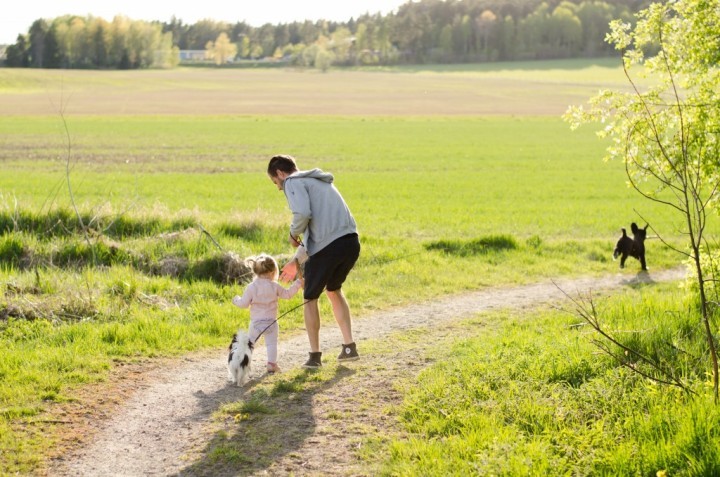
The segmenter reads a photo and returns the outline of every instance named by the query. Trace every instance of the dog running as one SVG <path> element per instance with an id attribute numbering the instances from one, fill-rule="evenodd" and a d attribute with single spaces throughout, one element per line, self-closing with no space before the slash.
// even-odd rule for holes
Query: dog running
<path id="1" fill-rule="evenodd" d="M 254 346 L 245 331 L 239 330 L 233 337 L 228 349 L 228 364 L 227 362 L 229 380 L 234 384 L 241 387 L 248 379 L 251 367 L 252 355 Z"/>
<path id="2" fill-rule="evenodd" d="M 646 234 L 648 223 L 644 228 L 640 228 L 633 222 L 631 225 L 632 238 L 627 235 L 625 228 L 622 228 L 622 235 L 617 243 L 613 253 L 613 259 L 617 259 L 620 255 L 620 268 L 624 268 L 626 259 L 630 256 L 639 260 L 643 271 L 647 270 L 645 255 L 645 249 L 644 242 L 646 238 Z"/>

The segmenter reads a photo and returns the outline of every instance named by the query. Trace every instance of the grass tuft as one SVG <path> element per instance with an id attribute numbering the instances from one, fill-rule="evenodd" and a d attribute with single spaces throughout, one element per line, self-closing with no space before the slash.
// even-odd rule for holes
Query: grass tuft
<path id="1" fill-rule="evenodd" d="M 254 220 L 243 223 L 225 223 L 220 225 L 219 229 L 221 234 L 225 235 L 225 236 L 237 238 L 253 242 L 261 242 L 267 234 L 267 227 L 261 222 Z"/>
<path id="2" fill-rule="evenodd" d="M 44 213 L 35 213 L 25 210 L 17 210 L 0 212 L 0 233 L 27 233 L 43 239 L 81 235 L 86 232 L 93 236 L 104 235 L 118 239 L 153 235 L 162 231 L 177 231 L 197 226 L 197 221 L 192 217 L 181 217 L 170 220 L 163 219 L 156 217 L 133 217 L 123 214 L 113 214 L 102 215 L 86 212 L 80 214 L 81 225 L 76 213 L 69 209 L 59 209 Z"/>
<path id="3" fill-rule="evenodd" d="M 27 253 L 26 249 L 22 241 L 17 237 L 9 235 L 5 235 L 0 238 L 0 264 L 4 264 L 13 267 L 18 267 L 20 264 L 22 259 Z"/>
<path id="4" fill-rule="evenodd" d="M 251 282 L 252 276 L 252 271 L 238 255 L 232 252 L 225 252 L 199 261 L 191 265 L 183 277 L 189 280 L 209 280 L 223 284 L 238 284 Z"/>
<path id="5" fill-rule="evenodd" d="M 461 256 L 481 255 L 508 250 L 513 250 L 518 248 L 518 244 L 514 237 L 507 235 L 490 235 L 477 239 L 464 241 L 462 240 L 442 240 L 430 242 L 424 246 L 428 250 L 435 251 L 435 250 L 454 255 Z"/>

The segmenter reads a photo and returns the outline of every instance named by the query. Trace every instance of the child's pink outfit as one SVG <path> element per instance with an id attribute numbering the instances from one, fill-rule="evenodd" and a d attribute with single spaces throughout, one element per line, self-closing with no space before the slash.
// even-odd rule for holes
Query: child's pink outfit
<path id="1" fill-rule="evenodd" d="M 247 287 L 242 296 L 236 296 L 232 299 L 232 303 L 241 308 L 250 308 L 249 340 L 254 343 L 260 338 L 260 332 L 265 339 L 268 363 L 277 363 L 277 346 L 279 331 L 279 327 L 277 322 L 279 298 L 288 299 L 293 297 L 301 287 L 301 283 L 298 279 L 287 289 L 272 279 L 257 276 Z"/>

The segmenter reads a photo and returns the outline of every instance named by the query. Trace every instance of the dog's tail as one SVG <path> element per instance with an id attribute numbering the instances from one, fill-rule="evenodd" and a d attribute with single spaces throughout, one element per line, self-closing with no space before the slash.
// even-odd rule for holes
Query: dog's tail
<path id="1" fill-rule="evenodd" d="M 613 252 L 613 260 L 617 260 L 617 259 L 621 254 L 620 247 L 619 249 L 620 240 L 621 242 L 624 238 L 628 238 L 627 233 L 625 228 L 621 228 L 622 233 L 622 237 L 620 239 Z"/>

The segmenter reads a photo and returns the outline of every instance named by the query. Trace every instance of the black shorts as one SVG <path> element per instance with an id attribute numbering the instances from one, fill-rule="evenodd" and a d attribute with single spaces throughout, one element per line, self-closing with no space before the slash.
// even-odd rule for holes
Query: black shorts
<path id="1" fill-rule="evenodd" d="M 305 300 L 313 300 L 319 298 L 323 290 L 334 291 L 339 290 L 359 257 L 360 251 L 359 238 L 357 234 L 349 234 L 337 239 L 315 254 L 309 257 L 304 270 L 305 281 L 303 295 Z"/>

